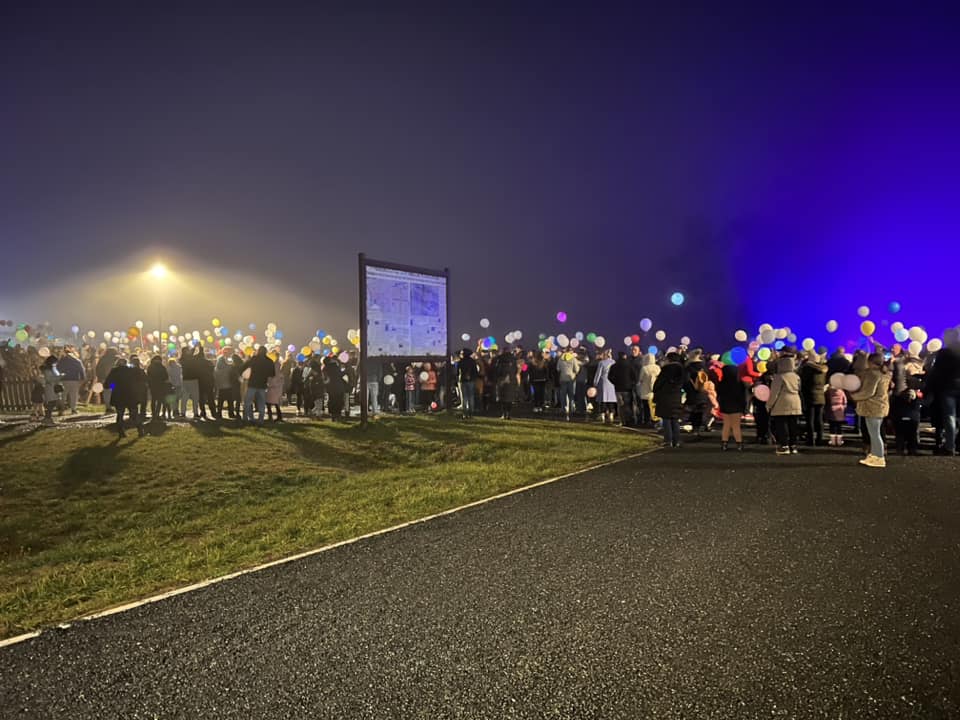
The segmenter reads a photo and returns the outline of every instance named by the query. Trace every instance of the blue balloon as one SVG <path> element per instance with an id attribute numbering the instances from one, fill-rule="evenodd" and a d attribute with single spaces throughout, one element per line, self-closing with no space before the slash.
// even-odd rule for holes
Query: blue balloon
<path id="1" fill-rule="evenodd" d="M 676 292 L 672 294 L 671 299 L 672 304 L 676 306 L 681 306 L 685 301 L 685 296 L 681 292 Z"/>
<path id="2" fill-rule="evenodd" d="M 774 343 L 774 347 L 777 351 L 778 350 L 782 349 L 785 345 L 784 341 L 780 340 L 778 340 Z"/>
<path id="3" fill-rule="evenodd" d="M 901 303 L 894 301 L 889 303 L 888 309 L 891 314 L 897 314 L 901 309 Z"/>
<path id="4" fill-rule="evenodd" d="M 746 362 L 748 356 L 746 350 L 742 347 L 737 346 L 730 350 L 730 357 L 733 363 L 737 365 L 741 365 L 742 363 Z"/>
<path id="5" fill-rule="evenodd" d="M 248 326 L 249 330 L 252 331 L 256 330 L 256 326 L 255 323 L 250 323 Z"/>
<path id="6" fill-rule="evenodd" d="M 317 330 L 316 333 L 316 337 L 322 340 L 326 335 L 326 333 L 322 330 Z"/>
<path id="7" fill-rule="evenodd" d="M 905 328 L 901 328 L 895 332 L 894 336 L 898 342 L 904 342 L 908 340 L 909 336 L 909 331 Z"/>
<path id="8" fill-rule="evenodd" d="M 296 356 L 296 360 L 299 362 L 303 362 L 305 360 L 306 356 L 302 353 L 298 353 Z"/>
<path id="9" fill-rule="evenodd" d="M 648 353 L 655 355 L 657 355 L 659 351 L 658 352 L 658 347 L 654 345 L 652 345 L 648 347 Z"/>
<path id="10" fill-rule="evenodd" d="M 282 339 L 284 335 L 282 331 L 278 330 L 277 330 L 274 335 L 276 339 Z"/>

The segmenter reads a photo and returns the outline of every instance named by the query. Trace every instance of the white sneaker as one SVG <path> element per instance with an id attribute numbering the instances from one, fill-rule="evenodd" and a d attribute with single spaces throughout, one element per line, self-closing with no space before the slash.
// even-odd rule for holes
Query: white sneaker
<path id="1" fill-rule="evenodd" d="M 886 463 L 884 458 L 880 458 L 869 453 L 866 458 L 859 461 L 862 465 L 869 467 L 878 468 L 886 468 Z"/>

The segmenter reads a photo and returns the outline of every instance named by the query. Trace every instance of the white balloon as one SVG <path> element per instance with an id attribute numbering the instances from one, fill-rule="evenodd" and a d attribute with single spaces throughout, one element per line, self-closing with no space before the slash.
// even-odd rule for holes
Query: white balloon
<path id="1" fill-rule="evenodd" d="M 689 346 L 691 343 L 691 339 L 687 336 L 683 336 L 680 341 L 681 345 Z"/>
<path id="2" fill-rule="evenodd" d="M 842 384 L 843 389 L 849 392 L 855 392 L 861 388 L 861 380 L 857 375 L 853 374 L 844 375 L 843 386 Z"/>
<path id="3" fill-rule="evenodd" d="M 786 329 L 781 328 L 775 331 L 775 338 L 779 340 L 783 340 L 787 338 L 789 333 Z"/>
<path id="4" fill-rule="evenodd" d="M 867 306 L 860 306 L 857 311 L 859 316 L 865 318 L 870 315 L 870 308 Z"/>
<path id="5" fill-rule="evenodd" d="M 662 341 L 666 339 L 666 332 L 662 330 L 658 330 L 655 334 L 655 336 L 658 341 Z"/>
<path id="6" fill-rule="evenodd" d="M 909 344 L 908 348 L 908 352 L 912 355 L 918 356 L 924 347 L 920 341 L 914 341 Z"/>
<path id="7" fill-rule="evenodd" d="M 766 332 L 774 330 L 773 326 L 767 323 L 764 323 L 759 326 L 758 330 L 761 335 Z"/>
<path id="8" fill-rule="evenodd" d="M 923 343 L 927 341 L 928 337 L 927 333 L 923 328 L 918 326 L 910 327 L 909 336 L 911 340 L 916 342 Z"/>
<path id="9" fill-rule="evenodd" d="M 771 328 L 761 333 L 760 339 L 761 343 L 767 345 L 771 345 L 775 342 L 776 338 L 775 332 Z"/>
<path id="10" fill-rule="evenodd" d="M 574 338 L 570 340 L 570 347 L 575 349 L 575 348 L 579 347 L 580 343 L 580 342 L 575 336 Z"/>
<path id="11" fill-rule="evenodd" d="M 905 327 L 903 323 L 898 320 L 890 325 L 890 329 L 893 334 L 901 330 Z"/>
<path id="12" fill-rule="evenodd" d="M 488 328 L 490 324 L 490 320 L 486 318 L 482 318 L 480 321 L 480 326 L 483 328 Z"/>
<path id="13" fill-rule="evenodd" d="M 565 334 L 561 334 L 556 337 L 557 344 L 561 347 L 569 347 L 569 338 Z"/>
<path id="14" fill-rule="evenodd" d="M 139 328 L 137 329 L 141 329 L 145 326 L 142 320 L 137 320 L 135 323 L 135 327 Z"/>
<path id="15" fill-rule="evenodd" d="M 934 338 L 928 342 L 926 347 L 929 352 L 933 353 L 937 352 L 942 349 L 943 343 L 940 339 Z"/>
<path id="16" fill-rule="evenodd" d="M 515 332 L 514 330 L 514 337 L 517 341 L 521 340 L 523 336 L 521 331 L 520 330 L 516 330 Z"/>
<path id="17" fill-rule="evenodd" d="M 462 341 L 466 342 L 470 341 L 471 337 L 468 333 L 463 333 L 461 336 Z"/>
<path id="18" fill-rule="evenodd" d="M 826 325 L 826 330 L 831 333 L 836 332 L 838 328 L 838 322 L 835 320 L 829 320 Z"/>
<path id="19" fill-rule="evenodd" d="M 809 351 L 813 350 L 816 345 L 815 339 L 808 337 L 803 340 L 802 345 L 803 349 Z"/>
<path id="20" fill-rule="evenodd" d="M 388 374 L 384 376 L 383 381 L 386 386 L 390 386 L 394 383 L 394 379 L 392 375 Z"/>
<path id="21" fill-rule="evenodd" d="M 604 347 L 606 342 L 604 337 L 602 336 L 597 336 L 594 343 L 597 348 L 602 348 Z"/>
<path id="22" fill-rule="evenodd" d="M 577 331 L 575 334 L 575 338 L 579 341 L 583 341 L 584 337 L 584 333 L 581 331 Z"/>
<path id="23" fill-rule="evenodd" d="M 632 346 L 633 342 L 631 336 L 625 336 L 624 339 L 624 345 L 628 347 Z"/>
<path id="24" fill-rule="evenodd" d="M 506 344 L 510 344 L 514 342 L 514 334 L 511 332 L 506 334 L 505 339 Z"/>
<path id="25" fill-rule="evenodd" d="M 829 386 L 842 389 L 843 385 L 844 373 L 835 373 L 829 377 Z"/>
<path id="26" fill-rule="evenodd" d="M 787 336 L 787 341 L 791 343 L 796 343 L 797 341 L 797 335 L 793 333 L 792 333 Z"/>
<path id="27" fill-rule="evenodd" d="M 734 335 L 736 341 L 740 342 L 744 342 L 747 340 L 748 336 L 746 331 L 741 329 L 736 331 Z"/>
<path id="28" fill-rule="evenodd" d="M 419 379 L 421 382 L 425 382 L 429 380 L 429 375 L 427 371 L 422 371 L 419 375 Z"/>

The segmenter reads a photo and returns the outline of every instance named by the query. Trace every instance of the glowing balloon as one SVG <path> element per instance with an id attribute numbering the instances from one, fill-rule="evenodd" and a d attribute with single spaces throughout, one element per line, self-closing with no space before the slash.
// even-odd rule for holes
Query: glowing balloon
<path id="1" fill-rule="evenodd" d="M 672 294 L 670 299 L 672 304 L 675 306 L 680 306 L 684 304 L 685 300 L 684 293 L 676 292 Z"/>
<path id="2" fill-rule="evenodd" d="M 652 327 L 652 320 L 649 318 L 643 318 L 640 322 L 640 327 L 643 332 L 648 332 Z"/>
<path id="3" fill-rule="evenodd" d="M 394 378 L 392 375 L 388 374 L 384 376 L 383 381 L 384 385 L 389 386 L 393 384 L 394 384 Z"/>
<path id="4" fill-rule="evenodd" d="M 350 359 L 350 354 L 346 351 L 342 351 L 338 356 L 338 360 L 342 363 L 348 363 Z"/>
<path id="5" fill-rule="evenodd" d="M 581 331 L 579 331 L 575 333 L 575 338 L 579 341 L 583 341 L 584 339 L 584 333 Z"/>
<path id="6" fill-rule="evenodd" d="M 597 336 L 594 342 L 594 343 L 597 348 L 602 348 L 605 346 L 606 342 L 604 337 L 602 336 Z"/>
<path id="7" fill-rule="evenodd" d="M 98 394 L 102 392 L 104 388 L 103 384 L 100 382 L 95 382 L 92 386 L 91 390 L 95 393 L 99 393 Z"/>
<path id="8" fill-rule="evenodd" d="M 753 387 L 753 393 L 757 400 L 761 402 L 767 402 L 770 398 L 770 389 L 768 385 L 758 384 Z"/>
<path id="9" fill-rule="evenodd" d="M 79 327 L 78 325 L 74 325 L 72 326 L 71 327 L 71 332 L 75 335 L 79 333 Z"/>
<path id="10" fill-rule="evenodd" d="M 666 338 L 666 332 L 663 330 L 658 330 L 655 334 L 656 339 L 659 341 L 664 341 Z"/>
<path id="11" fill-rule="evenodd" d="M 859 390 L 861 386 L 861 380 L 856 374 L 849 374 L 844 376 L 842 384 L 843 389 L 851 393 Z"/>
<path id="12" fill-rule="evenodd" d="M 762 374 L 767 372 L 767 363 L 764 361 L 759 361 L 756 365 L 756 370 Z"/>
<path id="13" fill-rule="evenodd" d="M 759 326 L 758 331 L 761 334 L 768 331 L 773 331 L 774 329 L 772 325 L 768 323 L 764 323 Z"/>
<path id="14" fill-rule="evenodd" d="M 220 319 L 215 317 L 211 319 L 211 325 L 214 327 L 220 327 L 221 323 Z"/>
<path id="15" fill-rule="evenodd" d="M 45 358 L 50 356 L 50 350 L 48 346 L 43 346 L 38 349 L 38 356 Z"/>
<path id="16" fill-rule="evenodd" d="M 780 340 L 784 340 L 788 338 L 789 333 L 787 329 L 783 328 L 775 330 L 775 338 Z"/>
<path id="17" fill-rule="evenodd" d="M 787 337 L 787 341 L 790 343 L 796 343 L 797 341 L 797 335 L 793 333 L 790 333 Z"/>
<path id="18" fill-rule="evenodd" d="M 810 351 L 814 349 L 816 345 L 815 340 L 810 337 L 806 337 L 802 342 L 802 348 L 805 350 Z"/>
<path id="19" fill-rule="evenodd" d="M 301 353 L 300 353 L 296 355 L 296 360 L 299 362 L 303 362 L 306 360 L 306 356 L 305 356 Z"/>
<path id="20" fill-rule="evenodd" d="M 657 355 L 659 351 L 657 346 L 653 345 L 652 345 L 647 348 L 647 353 L 655 356 Z"/>
<path id="21" fill-rule="evenodd" d="M 692 341 L 689 336 L 683 336 L 680 341 L 681 345 L 690 346 Z"/>
<path id="22" fill-rule="evenodd" d="M 640 342 L 640 336 L 637 334 L 635 334 L 629 337 L 631 337 L 631 341 L 634 345 Z"/>
<path id="23" fill-rule="evenodd" d="M 256 330 L 256 324 L 254 323 L 249 323 L 248 328 L 251 332 L 252 331 Z"/>
<path id="24" fill-rule="evenodd" d="M 838 322 L 835 320 L 831 320 L 827 322 L 826 327 L 827 332 L 832 333 L 836 332 L 838 328 Z"/>
<path id="25" fill-rule="evenodd" d="M 776 340 L 775 330 L 770 329 L 762 332 L 760 338 L 762 343 L 766 345 L 773 344 Z"/>
<path id="26" fill-rule="evenodd" d="M 928 338 L 927 332 L 921 327 L 917 326 L 912 326 L 909 331 L 909 338 L 913 341 L 917 342 L 922 343 L 926 342 Z"/>
<path id="27" fill-rule="evenodd" d="M 890 325 L 891 332 L 895 333 L 900 330 L 904 328 L 904 324 L 900 321 L 896 321 Z"/>
<path id="28" fill-rule="evenodd" d="M 867 318 L 870 314 L 870 308 L 867 306 L 860 306 L 857 311 L 857 313 L 860 317 Z"/>
<path id="29" fill-rule="evenodd" d="M 736 331 L 734 335 L 735 339 L 739 342 L 744 342 L 747 340 L 748 336 L 746 331 L 741 329 Z"/>
<path id="30" fill-rule="evenodd" d="M 489 327 L 490 326 L 490 322 L 488 318 L 482 318 L 480 321 L 480 327 L 485 329 Z"/>
<path id="31" fill-rule="evenodd" d="M 471 337 L 468 333 L 463 333 L 461 336 L 462 342 L 466 342 L 470 341 Z"/>
<path id="32" fill-rule="evenodd" d="M 559 334 L 556 339 L 558 345 L 562 348 L 569 347 L 569 338 L 564 334 Z"/>
<path id="33" fill-rule="evenodd" d="M 943 346 L 943 342 L 938 338 L 934 338 L 928 342 L 926 347 L 927 351 L 931 353 L 935 353 L 941 350 Z"/>
<path id="34" fill-rule="evenodd" d="M 597 389 L 595 387 L 591 387 L 587 389 L 586 393 L 587 397 L 592 398 L 596 397 L 597 393 Z"/>
<path id="35" fill-rule="evenodd" d="M 512 331 L 505 336 L 505 343 L 510 344 L 514 342 L 514 335 Z"/>
<path id="36" fill-rule="evenodd" d="M 567 315 L 564 311 L 560 311 L 556 313 L 556 318 L 559 323 L 565 323 L 567 319 Z"/>
<path id="37" fill-rule="evenodd" d="M 91 330 L 87 332 L 87 337 L 91 339 L 95 338 L 96 334 L 95 330 Z"/>
<path id="38" fill-rule="evenodd" d="M 923 347 L 922 343 L 918 341 L 912 341 L 908 346 L 908 353 L 915 356 L 919 356 L 920 352 L 922 351 Z"/>
<path id="39" fill-rule="evenodd" d="M 888 310 L 891 314 L 895 314 L 901 311 L 901 304 L 895 301 L 891 301 L 888 306 Z"/>
<path id="40" fill-rule="evenodd" d="M 764 361 L 769 360 L 772 354 L 771 349 L 764 347 L 757 350 L 757 355 L 759 359 Z"/>
<path id="41" fill-rule="evenodd" d="M 513 333 L 516 341 L 518 341 L 522 339 L 523 335 L 522 331 L 518 330 L 517 330 Z"/>
<path id="42" fill-rule="evenodd" d="M 575 337 L 570 340 L 570 347 L 575 349 L 579 347 L 580 345 L 580 340 L 579 340 Z"/>
<path id="43" fill-rule="evenodd" d="M 875 322 L 868 320 L 864 320 L 861 324 L 860 329 L 863 336 L 867 337 L 871 337 L 875 333 L 876 329 Z"/>
<path id="44" fill-rule="evenodd" d="M 588 342 L 593 343 L 596 341 L 597 336 L 595 333 L 591 332 L 587 334 L 586 339 Z"/>
<path id="45" fill-rule="evenodd" d="M 131 326 L 128 330 L 128 337 L 134 338 L 139 337 L 140 331 L 137 327 Z"/>
<path id="46" fill-rule="evenodd" d="M 632 337 L 630 336 L 625 336 L 624 339 L 624 345 L 628 347 L 630 347 L 633 343 Z"/>
<path id="47" fill-rule="evenodd" d="M 743 348 L 738 346 L 733 348 L 728 352 L 733 365 L 739 365 L 745 362 L 748 358 L 747 351 Z"/>
<path id="48" fill-rule="evenodd" d="M 419 380 L 422 382 L 427 382 L 429 378 L 429 376 L 428 372 L 424 371 L 422 371 L 419 375 Z"/>
<path id="49" fill-rule="evenodd" d="M 736 364 L 733 360 L 729 351 L 727 351 L 721 356 L 720 361 L 723 365 L 728 365 L 732 366 Z"/>
<path id="50" fill-rule="evenodd" d="M 177 335 L 179 331 L 178 326 L 174 324 L 173 324 L 168 327 L 170 335 Z"/>
<path id="51" fill-rule="evenodd" d="M 899 342 L 906 342 L 910 336 L 910 332 L 906 328 L 902 327 L 893 332 L 895 339 Z"/>

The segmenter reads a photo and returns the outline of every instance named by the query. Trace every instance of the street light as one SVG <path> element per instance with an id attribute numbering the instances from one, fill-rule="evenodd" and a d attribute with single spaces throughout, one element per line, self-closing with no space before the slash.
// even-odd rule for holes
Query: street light
<path id="1" fill-rule="evenodd" d="M 157 262 L 151 267 L 150 272 L 154 278 L 158 279 L 162 279 L 166 276 L 168 271 L 166 267 L 163 263 Z"/>
<path id="2" fill-rule="evenodd" d="M 162 280 L 167 276 L 168 271 L 165 265 L 161 262 L 155 262 L 149 271 L 151 276 L 158 281 Z M 157 298 L 157 307 L 158 327 L 163 328 L 161 315 L 162 313 L 162 284 L 158 283 L 156 288 Z M 159 338 L 154 338 L 159 346 L 161 342 Z"/>

